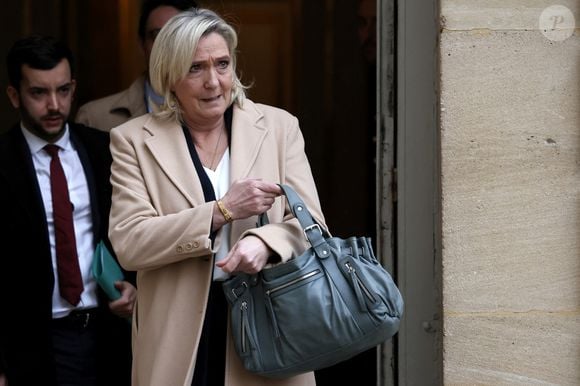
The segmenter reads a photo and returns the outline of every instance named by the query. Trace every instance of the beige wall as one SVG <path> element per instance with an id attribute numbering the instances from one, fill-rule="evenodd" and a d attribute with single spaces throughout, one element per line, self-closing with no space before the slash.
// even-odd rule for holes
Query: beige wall
<path id="1" fill-rule="evenodd" d="M 580 385 L 580 29 L 580 1 L 502 0 L 441 0 L 441 123 L 444 352 L 444 385 L 480 384 L 485 385 Z M 563 41 L 561 29 L 573 20 L 563 9 L 549 9 L 544 15 L 554 22 L 544 35 L 539 27 L 542 12 L 554 4 L 566 7 L 575 18 L 575 33 Z"/>

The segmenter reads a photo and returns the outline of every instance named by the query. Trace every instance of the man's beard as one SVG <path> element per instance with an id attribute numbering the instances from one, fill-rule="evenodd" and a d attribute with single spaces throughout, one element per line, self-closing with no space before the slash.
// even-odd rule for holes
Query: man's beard
<path id="1" fill-rule="evenodd" d="M 41 117 L 40 121 L 31 116 L 28 111 L 21 102 L 21 107 L 20 111 L 21 117 L 25 127 L 31 132 L 37 136 L 48 141 L 52 140 L 56 138 L 60 137 L 64 129 L 66 122 L 66 116 L 59 112 L 51 112 Z M 55 132 L 49 132 L 43 127 L 42 120 L 48 118 L 62 118 L 62 124 L 59 130 Z"/>

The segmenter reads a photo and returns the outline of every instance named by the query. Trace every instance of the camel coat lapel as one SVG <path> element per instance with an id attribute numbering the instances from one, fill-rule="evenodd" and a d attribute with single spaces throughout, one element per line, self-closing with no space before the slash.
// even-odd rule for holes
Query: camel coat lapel
<path id="1" fill-rule="evenodd" d="M 268 131 L 267 128 L 259 124 L 262 114 L 254 108 L 246 110 L 241 110 L 237 109 L 234 114 L 232 123 L 231 154 L 231 172 L 230 176 L 231 182 L 241 178 L 251 177 L 249 174 L 252 167 L 256 161 L 260 150 Z M 244 128 L 242 129 L 233 129 L 235 128 Z"/>
<path id="2" fill-rule="evenodd" d="M 144 129 L 149 130 L 152 136 L 145 141 L 146 146 L 148 147 L 159 166 L 172 182 L 177 190 L 179 190 L 193 207 L 205 201 L 202 188 L 196 175 L 196 171 L 188 149 L 182 127 L 176 124 L 160 126 L 159 121 L 153 120 L 149 120 L 145 125 Z"/>

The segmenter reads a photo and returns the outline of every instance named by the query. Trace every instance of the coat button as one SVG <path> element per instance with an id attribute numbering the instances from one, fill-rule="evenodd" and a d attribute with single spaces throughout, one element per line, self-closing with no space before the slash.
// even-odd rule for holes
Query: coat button
<path id="1" fill-rule="evenodd" d="M 199 242 L 198 241 L 194 241 L 193 243 L 193 247 L 196 248 L 200 247 L 199 246 Z"/>
<path id="2" fill-rule="evenodd" d="M 185 245 L 185 249 L 189 251 L 190 249 L 191 251 L 193 247 L 192 243 L 188 243 Z"/>
<path id="3" fill-rule="evenodd" d="M 183 252 L 183 248 L 181 245 L 179 247 L 178 245 L 176 249 L 177 253 L 181 253 Z"/>

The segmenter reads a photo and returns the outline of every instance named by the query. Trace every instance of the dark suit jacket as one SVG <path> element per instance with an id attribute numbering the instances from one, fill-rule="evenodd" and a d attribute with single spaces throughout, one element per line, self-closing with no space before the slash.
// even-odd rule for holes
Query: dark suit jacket
<path id="1" fill-rule="evenodd" d="M 10 386 L 53 385 L 55 381 L 51 339 L 52 295 L 54 284 L 54 275 L 52 266 L 48 231 L 43 203 L 30 152 L 19 125 L 18 124 L 0 138 L 0 358 Z M 108 134 L 82 125 L 70 124 L 71 138 L 77 149 L 87 177 L 91 201 L 95 243 L 102 238 L 108 242 L 107 234 L 111 195 L 111 186 L 109 181 L 111 160 Z M 98 361 L 100 367 L 99 376 L 111 374 L 111 379 L 102 378 L 100 385 L 129 385 L 130 369 L 130 327 L 126 320 L 117 317 L 110 313 L 104 293 L 99 293 L 99 301 L 103 316 L 98 321 L 100 351 Z"/>

